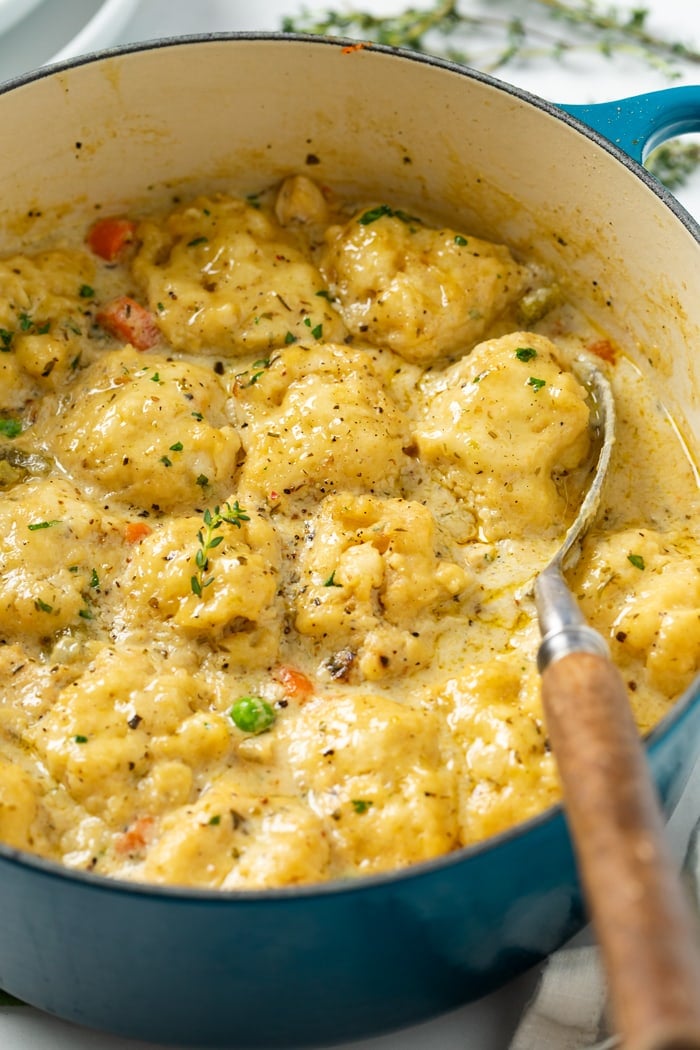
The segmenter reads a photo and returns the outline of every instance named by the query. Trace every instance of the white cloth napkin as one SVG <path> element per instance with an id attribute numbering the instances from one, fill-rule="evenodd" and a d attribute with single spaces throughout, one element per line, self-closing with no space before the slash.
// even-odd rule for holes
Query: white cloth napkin
<path id="1" fill-rule="evenodd" d="M 597 947 L 592 942 L 591 931 L 587 930 L 566 947 L 553 955 L 544 966 L 534 997 L 524 1013 L 510 1046 L 510 1050 L 610 1050 L 619 1045 L 619 1040 L 608 1032 L 606 1021 L 606 985 Z M 696 791 L 687 805 L 695 820 L 687 845 L 683 870 L 695 899 L 700 906 L 700 823 L 697 819 L 700 801 Z"/>

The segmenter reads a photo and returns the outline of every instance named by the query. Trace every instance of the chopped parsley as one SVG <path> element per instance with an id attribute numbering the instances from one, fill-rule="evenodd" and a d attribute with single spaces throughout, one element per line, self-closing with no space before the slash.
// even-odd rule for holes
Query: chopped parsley
<path id="1" fill-rule="evenodd" d="M 87 284 L 82 284 L 79 289 L 79 296 L 86 299 L 95 297 L 95 291 L 93 287 Z"/>
<path id="2" fill-rule="evenodd" d="M 635 554 L 629 554 L 627 557 L 628 561 L 636 568 L 642 572 L 645 568 L 645 563 L 644 559 L 641 555 Z"/>
<path id="3" fill-rule="evenodd" d="M 515 355 L 517 359 L 523 362 L 528 362 L 537 356 L 537 351 L 531 347 L 521 347 L 515 350 Z"/>
<path id="4" fill-rule="evenodd" d="M 33 331 L 37 334 L 45 334 L 49 332 L 50 328 L 50 322 L 46 322 L 38 326 L 26 311 L 21 311 L 18 316 L 19 318 L 19 327 L 22 332 L 28 332 Z M 79 328 L 76 334 L 80 334 Z"/>
<path id="5" fill-rule="evenodd" d="M 461 247 L 467 246 L 468 242 L 466 238 L 462 235 L 459 234 L 454 237 L 454 243 Z"/>
<path id="6" fill-rule="evenodd" d="M 546 385 L 546 381 L 543 379 L 532 377 L 528 378 L 528 385 L 532 387 L 535 392 L 540 390 Z"/>
<path id="7" fill-rule="evenodd" d="M 392 216 L 394 213 L 392 208 L 386 204 L 381 204 L 363 213 L 358 220 L 359 224 L 365 226 L 370 224 L 385 216 Z"/>
<path id="8" fill-rule="evenodd" d="M 183 450 L 184 447 L 182 442 L 178 441 L 171 445 L 169 448 L 170 451 L 178 452 Z"/>
<path id="9" fill-rule="evenodd" d="M 335 570 L 333 570 L 329 577 L 325 580 L 323 586 L 326 587 L 339 587 L 343 586 L 335 581 Z"/>
<path id="10" fill-rule="evenodd" d="M 84 735 L 79 734 L 74 736 L 74 742 L 80 744 L 84 744 L 88 742 L 88 737 Z"/>
<path id="11" fill-rule="evenodd" d="M 11 418 L 4 419 L 0 419 L 0 435 L 10 438 L 13 438 L 19 435 L 22 431 L 22 424 L 19 420 Z"/>
<path id="12" fill-rule="evenodd" d="M 421 223 L 421 220 L 409 214 L 401 209 L 395 209 L 386 204 L 381 204 L 364 212 L 358 219 L 359 224 L 365 226 L 374 222 L 383 217 L 395 217 L 399 219 L 410 226 L 412 226 L 416 223 Z"/>
<path id="13" fill-rule="evenodd" d="M 60 519 L 54 519 L 52 520 L 42 521 L 29 523 L 27 527 L 31 531 L 36 531 L 46 529 L 60 523 Z"/>
<path id="14" fill-rule="evenodd" d="M 45 613 L 49 613 L 53 612 L 53 606 L 47 603 L 41 599 L 35 599 L 34 604 L 37 611 L 40 611 Z"/>
<path id="15" fill-rule="evenodd" d="M 252 366 L 253 372 L 250 378 L 243 384 L 243 388 L 249 387 L 257 383 L 262 376 L 272 363 L 272 359 L 265 358 L 255 361 Z M 247 371 L 239 374 L 236 378 L 241 378 L 249 374 Z M 293 335 L 291 341 L 295 341 Z M 292 333 L 287 333 L 288 337 Z"/>
<path id="16" fill-rule="evenodd" d="M 365 814 L 373 804 L 372 800 L 354 799 L 350 801 L 356 814 Z"/>
<path id="17" fill-rule="evenodd" d="M 205 236 L 199 236 L 187 242 L 187 247 L 194 247 L 199 246 L 203 244 L 208 243 L 208 238 Z"/>
<path id="18" fill-rule="evenodd" d="M 323 332 L 323 328 L 322 324 L 318 324 L 312 328 L 312 321 L 310 317 L 306 317 L 304 320 L 304 324 L 311 329 L 311 333 L 314 338 L 318 340 L 321 339 Z"/>

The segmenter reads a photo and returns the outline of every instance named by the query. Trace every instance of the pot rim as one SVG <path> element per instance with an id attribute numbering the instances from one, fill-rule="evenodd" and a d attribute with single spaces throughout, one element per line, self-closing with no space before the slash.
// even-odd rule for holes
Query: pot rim
<path id="1" fill-rule="evenodd" d="M 127 881 L 68 867 L 58 862 L 0 843 L 0 867 L 7 863 L 57 880 L 87 884 L 95 890 L 115 894 L 224 906 L 229 903 L 263 904 L 272 900 L 279 902 L 379 891 L 388 884 L 422 879 L 505 847 L 512 842 L 564 818 L 562 802 L 485 839 L 431 859 L 391 871 L 350 879 L 336 879 L 320 883 L 260 889 L 225 890 Z M 442 69 L 502 91 L 568 125 L 604 149 L 640 179 L 669 208 L 700 246 L 700 226 L 666 187 L 633 158 L 598 131 L 549 100 L 481 71 L 448 59 L 407 49 L 374 43 L 363 43 L 362 49 Z M 230 31 L 162 37 L 105 48 L 46 65 L 0 83 L 0 96 L 59 73 L 112 58 L 178 46 L 246 42 L 286 42 L 341 47 L 357 45 L 358 41 L 349 38 L 299 33 L 264 31 Z M 658 745 L 700 700 L 700 678 L 699 674 L 668 712 L 644 738 L 647 750 L 652 753 Z"/>

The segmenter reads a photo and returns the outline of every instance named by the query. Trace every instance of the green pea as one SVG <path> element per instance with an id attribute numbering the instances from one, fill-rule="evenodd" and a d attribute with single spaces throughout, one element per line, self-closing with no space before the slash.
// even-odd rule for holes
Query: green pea
<path id="1" fill-rule="evenodd" d="M 268 702 L 257 696 L 245 696 L 238 699 L 233 705 L 230 711 L 230 716 L 237 727 L 243 731 L 254 734 L 262 733 L 271 727 L 275 720 L 275 712 Z"/>

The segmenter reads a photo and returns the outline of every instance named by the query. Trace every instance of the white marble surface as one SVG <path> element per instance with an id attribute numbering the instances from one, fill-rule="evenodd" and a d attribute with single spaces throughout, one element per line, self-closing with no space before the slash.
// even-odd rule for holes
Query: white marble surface
<path id="1" fill-rule="evenodd" d="M 278 30 L 284 14 L 297 14 L 303 4 L 314 11 L 333 5 L 331 0 L 256 0 L 255 4 L 238 0 L 108 0 L 108 4 L 86 0 L 43 0 L 0 38 L 0 81 L 6 80 L 55 59 L 105 46 L 182 34 L 240 30 Z M 345 1050 L 488 1050 L 505 1050 L 538 976 L 534 971 L 494 995 L 431 1022 L 391 1035 L 346 1045 Z M 660 73 L 632 60 L 608 60 L 591 55 L 554 63 L 510 68 L 498 76 L 553 101 L 584 103 L 608 100 L 669 86 L 669 81 Z M 0 1007 L 0 1047 L 4 1050 L 148 1050 L 145 1044 L 82 1030 L 23 1006 Z M 700 47 L 700 5 L 697 0 L 648 0 L 642 5 L 650 11 L 649 22 L 653 28 Z M 699 766 L 671 824 L 672 841 L 679 857 L 692 822 L 700 815 L 700 770 Z M 678 191 L 679 201 L 700 220 L 700 176 L 695 176 L 688 186 Z M 676 83 L 700 83 L 700 67 L 685 69 Z M 357 6 L 384 11 L 407 5 L 370 0 Z M 620 0 L 620 7 L 640 6 L 627 0 Z"/>

